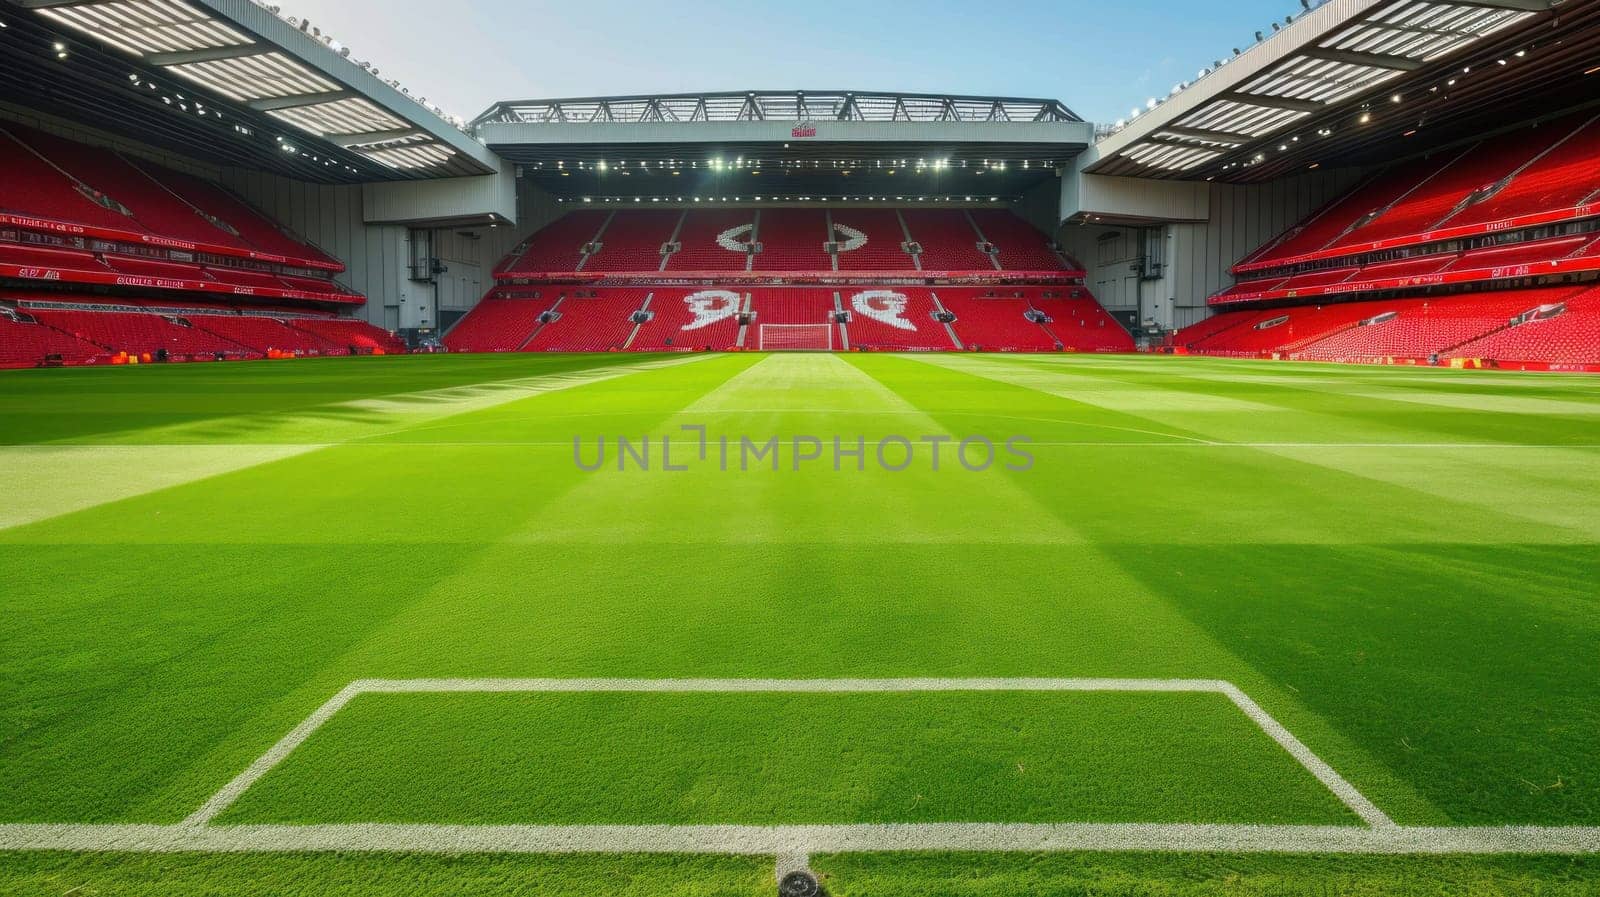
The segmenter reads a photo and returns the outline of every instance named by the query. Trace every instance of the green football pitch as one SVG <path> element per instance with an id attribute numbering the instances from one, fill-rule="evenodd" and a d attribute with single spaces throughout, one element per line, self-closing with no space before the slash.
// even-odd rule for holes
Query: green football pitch
<path id="1" fill-rule="evenodd" d="M 1600 894 L 1600 378 L 1131 356 L 716 354 L 712 356 L 438 356 L 0 373 L 0 894 L 146 895 L 773 894 L 776 869 L 809 867 L 832 895 L 1024 894 L 1163 895 Z"/>

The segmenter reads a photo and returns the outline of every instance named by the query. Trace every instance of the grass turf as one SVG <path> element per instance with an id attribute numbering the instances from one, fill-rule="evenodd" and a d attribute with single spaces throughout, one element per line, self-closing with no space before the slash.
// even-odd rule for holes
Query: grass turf
<path id="1" fill-rule="evenodd" d="M 658 360 L 559 356 L 354 359 L 271 364 L 29 372 L 0 374 L 0 485 L 28 499 L 0 540 L 0 822 L 171 822 L 181 818 L 338 688 L 354 678 L 436 676 L 1184 676 L 1232 679 L 1402 824 L 1600 824 L 1600 689 L 1593 676 L 1600 532 L 1600 383 L 1591 378 L 1146 358 L 743 356 L 712 357 L 617 377 L 608 369 Z M 1037 462 L 1030 472 L 928 468 L 834 472 L 828 461 L 774 471 L 578 471 L 572 437 L 683 435 L 682 423 L 747 436 L 1029 435 Z M 310 887 L 324 866 L 380 867 L 383 859 L 60 858 L 0 857 L 0 881 L 26 887 L 48 868 L 87 869 L 96 885 L 135 892 L 140 870 L 167 866 L 196 893 L 236 876 L 273 876 L 278 891 Z M 840 859 L 829 885 L 840 893 L 895 892 L 923 876 L 1006 890 L 1070 891 L 1099 858 Z M 1435 879 L 1490 893 L 1509 882 L 1596 885 L 1591 864 L 1428 860 L 1365 861 L 1353 890 Z M 651 859 L 574 862 L 482 859 L 450 866 L 465 881 L 513 866 L 590 883 L 582 870 L 694 868 L 672 893 L 689 893 L 728 866 Z M 1355 881 L 1290 857 L 1195 861 L 1204 870 L 1249 866 L 1248 882 Z M 1160 894 L 1181 861 L 1154 862 L 1144 883 Z M 1249 795 L 1218 786 L 1205 799 L 1237 813 Z M 78 477 L 106 483 L 108 502 L 86 508 Z M 1101 864 L 1112 881 L 1135 873 L 1114 857 Z M 1178 766 L 1178 740 L 1146 749 Z M 1212 893 L 1192 880 L 1168 893 Z M 528 806 L 532 785 L 506 804 Z"/>
<path id="2" fill-rule="evenodd" d="M 1221 694 L 969 693 L 857 694 L 378 694 L 359 697 L 222 817 L 218 823 L 709 824 L 761 825 L 932 822 L 1106 822 L 1358 824 L 1360 820 Z"/>
<path id="3" fill-rule="evenodd" d="M 1093 853 L 1038 855 L 941 854 L 818 856 L 812 862 L 828 893 L 837 897 L 925 897 L 930 894 L 975 897 L 1010 894 L 1086 897 L 1307 897 L 1592 897 L 1600 872 L 1589 858 L 1239 856 Z M 771 860 L 743 857 L 295 854 L 196 855 L 31 853 L 6 856 L 0 894 L 138 897 L 201 894 L 211 897 L 256 897 L 265 892 L 293 897 L 458 897 L 462 894 L 535 894 L 553 897 L 656 897 L 662 893 L 683 897 L 755 897 L 774 893 Z"/>

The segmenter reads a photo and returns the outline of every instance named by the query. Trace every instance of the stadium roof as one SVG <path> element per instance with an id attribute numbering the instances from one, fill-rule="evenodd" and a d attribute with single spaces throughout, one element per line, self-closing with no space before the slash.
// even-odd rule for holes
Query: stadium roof
<path id="1" fill-rule="evenodd" d="M 820 91 L 785 90 L 781 91 L 743 91 L 508 101 L 497 103 L 474 120 L 474 126 L 487 122 L 557 123 L 743 122 L 770 121 L 951 122 L 1082 122 L 1081 118 L 1057 100 L 1041 99 L 832 90 Z"/>
<path id="2" fill-rule="evenodd" d="M 497 104 L 473 121 L 476 133 L 497 153 L 520 166 L 520 172 L 560 198 L 635 201 L 751 200 L 774 201 L 979 201 L 1009 200 L 1068 166 L 1092 139 L 1093 129 L 1058 100 L 836 90 L 772 90 L 511 101 Z"/>
<path id="3" fill-rule="evenodd" d="M 227 164 L 244 164 L 318 181 L 351 181 L 488 174 L 496 170 L 492 154 L 433 110 L 348 58 L 349 52 L 303 24 L 298 28 L 249 0 L 10 0 L 0 7 L 0 41 L 7 64 L 0 74 L 0 98 Z"/>
<path id="4" fill-rule="evenodd" d="M 1591 73 L 1600 54 L 1597 0 L 1329 0 L 1297 17 L 1254 46 L 1211 69 L 1098 141 L 1086 170 L 1099 174 L 1234 181 L 1262 181 L 1330 163 L 1359 164 L 1394 157 L 1397 140 L 1409 154 L 1593 100 L 1600 88 Z M 1518 109 L 1519 121 L 1505 118 L 1507 108 Z"/>

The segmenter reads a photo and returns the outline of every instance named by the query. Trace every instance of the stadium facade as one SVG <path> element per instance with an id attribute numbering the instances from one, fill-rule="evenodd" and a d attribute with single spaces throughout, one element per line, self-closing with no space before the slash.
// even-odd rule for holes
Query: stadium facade
<path id="1" fill-rule="evenodd" d="M 307 23 L 245 0 L 6 0 L 0 4 L 0 154 L 12 172 L 0 197 L 0 313 L 10 365 L 142 356 L 155 344 L 195 358 L 376 351 L 440 345 L 457 350 L 823 348 L 1195 351 L 1210 354 L 1586 367 L 1600 362 L 1600 231 L 1600 3 L 1595 0 L 1326 0 L 1265 29 L 1249 47 L 1228 49 L 1164 98 L 1148 98 L 1118 123 L 1089 124 L 1059 100 L 816 89 L 503 101 L 470 121 L 452 120 Z"/>

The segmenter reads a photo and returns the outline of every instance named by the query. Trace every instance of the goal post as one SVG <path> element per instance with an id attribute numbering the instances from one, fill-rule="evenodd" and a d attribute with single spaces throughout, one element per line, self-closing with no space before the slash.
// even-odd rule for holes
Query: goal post
<path id="1" fill-rule="evenodd" d="M 830 351 L 834 348 L 833 337 L 835 325 L 830 323 L 814 324 L 758 324 L 758 349 L 762 351 Z"/>
<path id="2" fill-rule="evenodd" d="M 834 325 L 830 323 L 814 324 L 758 324 L 758 349 L 762 351 L 829 351 L 833 349 L 833 335 Z"/>

